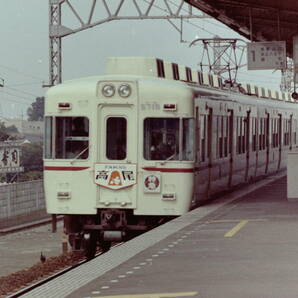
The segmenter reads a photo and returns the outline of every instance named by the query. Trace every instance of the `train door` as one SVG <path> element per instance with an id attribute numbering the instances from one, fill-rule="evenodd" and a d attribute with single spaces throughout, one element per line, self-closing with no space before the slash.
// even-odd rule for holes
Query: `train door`
<path id="1" fill-rule="evenodd" d="M 293 140 L 293 114 L 290 115 L 289 130 L 289 150 L 292 150 Z"/>
<path id="2" fill-rule="evenodd" d="M 206 200 L 208 197 L 208 191 L 210 186 L 210 182 L 212 153 L 212 108 L 208 107 L 206 102 L 203 100 L 198 100 L 196 103 L 196 146 L 195 173 L 194 177 L 195 193 L 195 202 Z"/>
<path id="3" fill-rule="evenodd" d="M 281 169 L 280 168 L 282 156 L 282 115 L 280 114 L 278 114 L 278 121 L 277 128 L 278 136 L 277 138 L 278 142 L 277 146 L 278 144 L 278 165 L 277 170 Z"/>
<path id="4" fill-rule="evenodd" d="M 246 166 L 245 177 L 245 181 L 248 181 L 250 166 L 250 140 L 251 116 L 250 117 L 251 111 L 249 111 L 251 110 L 247 111 L 246 119 L 246 124 L 244 128 L 244 139 L 246 155 Z"/>
<path id="5" fill-rule="evenodd" d="M 246 143 L 250 140 L 249 134 L 250 120 L 250 108 L 242 105 L 238 105 L 235 114 L 234 121 L 235 127 L 234 131 L 235 135 L 235 141 L 233 163 L 233 172 L 232 185 L 242 183 L 246 180 L 248 176 L 249 164 L 249 144 Z"/>
<path id="6" fill-rule="evenodd" d="M 270 133 L 270 113 L 267 112 L 266 114 L 265 123 L 264 132 L 265 130 L 265 139 L 266 157 L 266 163 L 265 174 L 269 173 L 268 172 L 270 160 L 270 137 L 269 139 Z"/>
<path id="7" fill-rule="evenodd" d="M 122 105 L 100 105 L 98 112 L 98 149 L 97 160 L 95 166 L 95 182 L 98 186 L 97 208 L 136 208 L 137 189 L 136 185 L 137 179 L 137 140 L 136 136 L 138 135 L 137 116 L 135 105 L 126 106 Z"/>
<path id="8" fill-rule="evenodd" d="M 266 141 L 267 123 L 268 115 L 266 110 L 262 108 L 259 109 L 259 110 L 257 122 L 257 167 L 256 176 L 260 176 L 265 174 L 268 168 L 268 161 L 267 146 Z"/>
<path id="9" fill-rule="evenodd" d="M 230 166 L 229 173 L 228 187 L 229 189 L 232 185 L 233 169 L 233 165 L 234 147 L 234 111 L 233 109 L 229 109 L 228 112 L 229 112 L 228 121 L 229 125 L 228 136 L 228 146 L 229 162 Z"/>

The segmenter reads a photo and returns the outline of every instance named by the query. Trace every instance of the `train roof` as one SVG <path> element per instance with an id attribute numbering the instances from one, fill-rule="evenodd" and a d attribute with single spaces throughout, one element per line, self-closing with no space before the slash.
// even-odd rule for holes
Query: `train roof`
<path id="1" fill-rule="evenodd" d="M 285 101 L 295 102 L 289 93 L 274 90 L 267 88 L 244 83 L 243 84 L 231 85 L 230 83 L 224 82 L 222 77 L 206 72 L 199 71 L 183 65 L 180 65 L 160 59 L 152 57 L 108 57 L 106 65 L 106 74 L 111 75 L 134 75 L 144 77 L 149 77 L 162 78 L 171 80 L 182 81 L 195 84 L 209 88 L 220 89 L 237 92 L 262 98 Z"/>
<path id="2" fill-rule="evenodd" d="M 130 79 L 135 80 L 150 79 L 162 79 L 179 82 L 183 82 L 193 86 L 204 87 L 204 89 L 227 91 L 229 93 L 242 94 L 268 100 L 283 101 L 296 103 L 289 93 L 285 93 L 280 91 L 276 91 L 268 88 L 260 87 L 248 84 L 244 84 L 232 85 L 224 82 L 220 76 L 196 70 L 186 66 L 161 60 L 153 57 L 108 57 L 104 76 L 94 76 L 75 79 L 63 82 L 63 84 L 58 85 L 53 88 L 49 89 L 48 94 L 59 92 L 59 95 L 69 95 L 69 88 L 71 85 L 72 93 L 84 97 L 96 94 L 97 82 L 103 79 L 107 80 L 116 78 L 126 80 Z M 216 91 L 214 94 L 218 94 Z"/>

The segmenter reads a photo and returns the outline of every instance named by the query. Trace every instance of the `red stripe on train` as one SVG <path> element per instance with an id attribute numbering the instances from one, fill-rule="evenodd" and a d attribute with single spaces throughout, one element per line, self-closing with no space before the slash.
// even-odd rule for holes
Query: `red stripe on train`
<path id="1" fill-rule="evenodd" d="M 84 170 L 90 168 L 88 167 L 67 167 L 63 166 L 65 167 L 57 166 L 46 166 L 45 165 L 44 170 L 55 171 L 79 171 Z"/>
<path id="2" fill-rule="evenodd" d="M 177 173 L 193 173 L 194 171 L 194 169 L 192 168 L 187 168 L 189 169 L 183 168 L 151 168 L 147 167 L 149 168 L 143 168 L 144 170 L 149 171 L 158 171 L 162 172 Z"/>

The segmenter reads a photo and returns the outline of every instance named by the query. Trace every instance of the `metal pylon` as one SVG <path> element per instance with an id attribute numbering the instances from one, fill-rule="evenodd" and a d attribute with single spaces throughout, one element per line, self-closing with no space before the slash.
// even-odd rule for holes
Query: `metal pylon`
<path id="1" fill-rule="evenodd" d="M 193 41 L 190 45 L 190 47 L 198 44 L 203 45 L 203 51 L 201 59 L 199 65 L 202 71 L 210 72 L 223 77 L 232 84 L 236 83 L 237 76 L 239 68 L 246 65 L 242 63 L 242 59 L 246 48 L 246 44 L 243 40 L 239 39 L 227 39 L 216 37 L 211 39 L 197 39 Z"/>

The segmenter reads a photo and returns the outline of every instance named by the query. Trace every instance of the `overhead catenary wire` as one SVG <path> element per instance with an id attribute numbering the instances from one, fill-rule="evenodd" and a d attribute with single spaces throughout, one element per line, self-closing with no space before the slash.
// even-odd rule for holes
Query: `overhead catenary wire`
<path id="1" fill-rule="evenodd" d="M 31 78 L 40 80 L 41 82 L 45 79 L 43 78 L 42 78 L 35 76 L 32 75 L 18 70 L 14 68 L 0 64 L 0 68 L 3 68 L 13 72 L 17 73 L 26 77 L 31 77 Z"/>
<path id="2" fill-rule="evenodd" d="M 36 97 L 40 97 L 38 95 L 31 93 L 21 90 L 14 88 L 8 87 L 10 86 L 5 86 L 5 88 L 19 93 L 23 93 L 23 94 L 32 96 Z"/>
<path id="3" fill-rule="evenodd" d="M 26 104 L 29 104 L 33 103 L 34 101 L 34 99 L 27 98 L 22 96 L 22 97 L 18 95 L 12 94 L 8 92 L 4 91 L 1 88 L 0 91 L 0 95 L 1 93 L 6 94 L 13 97 L 19 98 L 24 101 L 26 101 Z M 16 100 L 10 99 L 6 99 L 8 100 L 15 101 L 16 103 Z M 17 102 L 22 103 L 25 104 L 24 102 L 17 101 Z"/>

